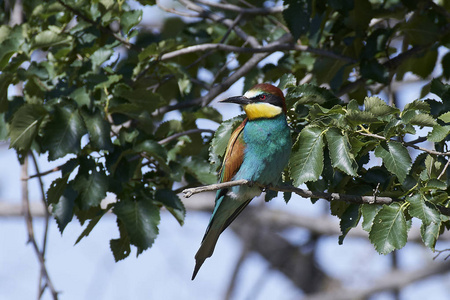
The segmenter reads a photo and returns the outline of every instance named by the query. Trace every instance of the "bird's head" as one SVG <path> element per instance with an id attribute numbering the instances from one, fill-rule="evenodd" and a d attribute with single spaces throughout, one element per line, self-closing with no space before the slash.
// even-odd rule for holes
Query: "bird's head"
<path id="1" fill-rule="evenodd" d="M 234 103 L 242 105 L 247 115 L 250 120 L 264 118 L 274 118 L 282 113 L 286 114 L 286 108 L 285 99 L 281 90 L 278 88 L 270 84 L 262 83 L 264 84 L 257 84 L 249 90 L 242 96 L 231 97 L 219 102 L 230 103 Z"/>

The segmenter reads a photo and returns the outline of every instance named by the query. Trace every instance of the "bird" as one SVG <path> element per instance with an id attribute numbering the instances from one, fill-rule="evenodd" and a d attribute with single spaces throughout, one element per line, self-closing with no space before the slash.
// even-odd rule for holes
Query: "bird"
<path id="1" fill-rule="evenodd" d="M 285 99 L 283 93 L 279 88 L 267 83 L 262 83 L 254 86 L 242 96 L 231 97 L 220 101 L 222 103 L 232 103 L 241 105 L 245 111 L 246 117 L 243 121 L 232 133 L 228 142 L 221 168 L 219 174 L 219 182 L 224 182 L 242 179 L 265 186 L 276 185 L 280 182 L 282 173 L 289 160 L 292 144 L 290 131 L 286 117 L 287 112 Z M 263 190 L 256 185 L 242 185 L 217 190 L 215 200 L 215 206 L 199 249 L 195 256 L 196 262 L 192 277 L 193 281 L 206 258 L 212 256 L 217 242 L 220 235 L 246 207 L 254 197 L 259 196 Z"/>

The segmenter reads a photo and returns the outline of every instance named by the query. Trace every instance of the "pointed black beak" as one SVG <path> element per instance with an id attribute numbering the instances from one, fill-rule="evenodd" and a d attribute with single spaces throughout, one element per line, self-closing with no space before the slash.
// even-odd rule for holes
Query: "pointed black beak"
<path id="1" fill-rule="evenodd" d="M 225 103 L 233 103 L 243 105 L 250 104 L 251 102 L 251 100 L 243 96 L 234 96 L 236 97 L 232 97 L 222 100 L 218 101 L 220 102 Z"/>

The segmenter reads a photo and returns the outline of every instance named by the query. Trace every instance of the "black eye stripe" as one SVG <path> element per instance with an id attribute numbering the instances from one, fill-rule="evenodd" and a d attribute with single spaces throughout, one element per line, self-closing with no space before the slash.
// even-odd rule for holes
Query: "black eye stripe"
<path id="1" fill-rule="evenodd" d="M 258 102 L 263 101 L 266 103 L 272 104 L 276 106 L 283 107 L 283 103 L 282 99 L 277 96 L 270 94 L 261 94 L 252 98 L 253 102 Z"/>

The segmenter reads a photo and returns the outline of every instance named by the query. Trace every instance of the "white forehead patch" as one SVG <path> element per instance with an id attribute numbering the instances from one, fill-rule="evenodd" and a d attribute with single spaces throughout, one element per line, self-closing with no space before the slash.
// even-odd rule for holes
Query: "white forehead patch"
<path id="1" fill-rule="evenodd" d="M 263 93 L 261 92 L 263 91 L 255 90 L 251 90 L 247 91 L 244 95 L 244 97 L 249 98 L 253 98 Z"/>

